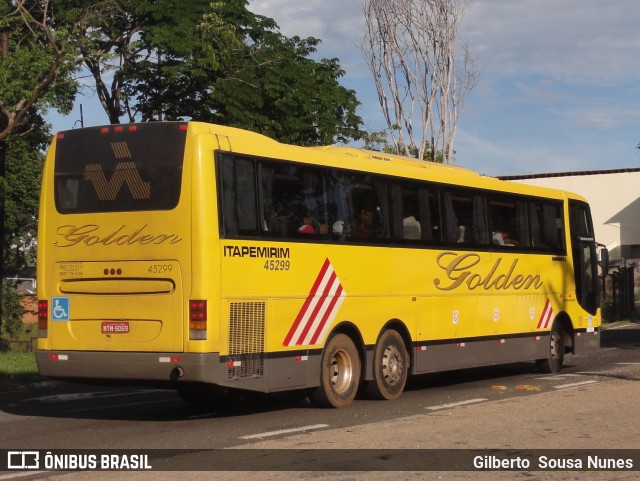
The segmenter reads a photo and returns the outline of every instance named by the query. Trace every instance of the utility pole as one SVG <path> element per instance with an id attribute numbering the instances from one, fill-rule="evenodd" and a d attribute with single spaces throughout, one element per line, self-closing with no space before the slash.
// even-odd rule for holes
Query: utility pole
<path id="1" fill-rule="evenodd" d="M 4 310 L 3 311 L 4 287 L 4 262 L 5 206 L 6 194 L 5 187 L 6 183 L 5 179 L 6 169 L 6 157 L 7 145 L 5 139 L 0 139 L 0 334 L 2 333 L 2 329 Z M 6 58 L 9 54 L 9 32 L 5 30 L 0 31 L 0 58 Z M 0 129 L 7 128 L 0 118 Z"/>

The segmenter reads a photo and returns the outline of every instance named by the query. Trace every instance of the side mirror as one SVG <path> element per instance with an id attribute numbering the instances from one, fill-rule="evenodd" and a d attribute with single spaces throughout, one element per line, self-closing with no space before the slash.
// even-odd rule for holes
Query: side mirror
<path id="1" fill-rule="evenodd" d="M 606 277 L 608 275 L 609 267 L 609 253 L 607 248 L 602 244 L 597 244 L 600 249 L 599 253 L 600 259 L 599 263 L 601 267 L 602 271 L 602 277 Z"/>

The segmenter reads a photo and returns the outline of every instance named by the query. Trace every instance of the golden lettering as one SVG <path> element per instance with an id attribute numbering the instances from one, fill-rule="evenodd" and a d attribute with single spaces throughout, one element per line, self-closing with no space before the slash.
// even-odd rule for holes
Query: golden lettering
<path id="1" fill-rule="evenodd" d="M 475 253 L 459 254 L 452 252 L 443 252 L 437 258 L 437 264 L 445 273 L 446 279 L 435 277 L 434 284 L 439 290 L 448 291 L 454 290 L 465 284 L 469 290 L 481 288 L 487 291 L 492 289 L 499 290 L 519 290 L 538 289 L 542 287 L 543 283 L 539 275 L 516 273 L 519 259 L 515 258 L 506 270 L 500 269 L 503 259 L 498 257 L 486 275 L 478 272 L 474 272 L 473 268 L 479 264 L 481 259 L 480 255 Z"/>
<path id="2" fill-rule="evenodd" d="M 70 247 L 78 245 L 93 246 L 100 245 L 104 246 L 115 245 L 120 246 L 137 244 L 142 245 L 167 243 L 174 244 L 181 242 L 182 238 L 177 234 L 165 233 L 154 234 L 145 232 L 148 228 L 147 224 L 134 229 L 127 229 L 127 225 L 122 225 L 115 230 L 104 235 L 99 234 L 100 226 L 93 224 L 79 225 L 68 225 L 60 226 L 57 230 L 57 234 L 60 238 L 53 243 L 58 247 Z"/>

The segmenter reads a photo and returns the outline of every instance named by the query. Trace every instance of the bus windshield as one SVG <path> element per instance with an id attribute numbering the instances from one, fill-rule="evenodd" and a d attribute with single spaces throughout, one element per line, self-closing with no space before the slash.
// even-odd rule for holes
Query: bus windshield
<path id="1" fill-rule="evenodd" d="M 54 188 L 55 204 L 58 212 L 65 214 L 136 211 L 169 210 L 175 208 L 179 200 L 186 132 L 180 123 L 144 124 L 102 127 L 66 131 L 58 134 L 55 161 L 55 177 Z"/>

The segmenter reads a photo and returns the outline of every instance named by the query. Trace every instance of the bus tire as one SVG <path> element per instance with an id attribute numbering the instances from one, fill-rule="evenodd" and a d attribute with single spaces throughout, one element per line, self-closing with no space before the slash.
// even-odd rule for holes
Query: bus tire
<path id="1" fill-rule="evenodd" d="M 344 334 L 338 333 L 330 338 L 323 351 L 321 362 L 320 385 L 309 397 L 312 404 L 323 407 L 344 408 L 351 404 L 357 392 L 359 386 L 361 370 L 361 363 L 358 351 L 350 337 Z"/>
<path id="2" fill-rule="evenodd" d="M 537 360 L 536 362 L 538 369 L 545 373 L 556 373 L 560 371 L 563 365 L 565 352 L 564 338 L 563 331 L 559 324 L 555 323 L 550 332 L 550 337 L 549 350 L 547 358 Z"/>
<path id="3" fill-rule="evenodd" d="M 383 333 L 375 347 L 373 365 L 373 371 L 374 379 L 366 384 L 366 391 L 369 396 L 378 399 L 392 400 L 398 398 L 403 392 L 407 379 L 410 365 L 408 353 L 402 336 L 396 330 L 388 330 Z"/>

